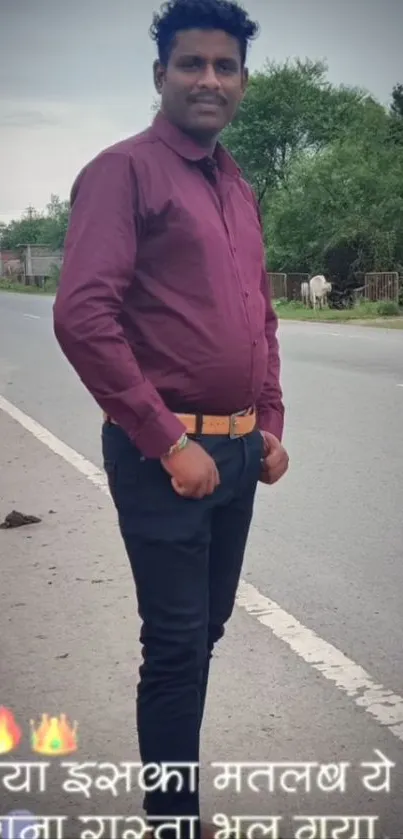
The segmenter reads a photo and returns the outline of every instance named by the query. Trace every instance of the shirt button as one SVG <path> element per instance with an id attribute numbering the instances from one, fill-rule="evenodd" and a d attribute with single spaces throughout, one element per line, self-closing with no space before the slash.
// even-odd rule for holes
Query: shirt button
<path id="1" fill-rule="evenodd" d="M 253 345 L 255 348 L 258 344 L 258 341 L 256 340 L 253 341 Z"/>

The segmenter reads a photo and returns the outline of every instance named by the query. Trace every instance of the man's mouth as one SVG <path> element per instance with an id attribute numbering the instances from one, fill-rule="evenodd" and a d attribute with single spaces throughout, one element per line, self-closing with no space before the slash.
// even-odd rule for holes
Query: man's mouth
<path id="1" fill-rule="evenodd" d="M 203 107 L 222 108 L 225 103 L 221 100 L 210 98 L 198 98 L 196 99 L 192 99 L 192 104 L 198 105 Z"/>

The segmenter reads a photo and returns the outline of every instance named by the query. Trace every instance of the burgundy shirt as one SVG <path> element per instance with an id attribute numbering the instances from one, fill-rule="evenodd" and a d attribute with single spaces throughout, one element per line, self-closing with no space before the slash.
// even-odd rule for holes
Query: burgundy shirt
<path id="1" fill-rule="evenodd" d="M 149 130 L 104 150 L 81 171 L 73 187 L 70 225 L 66 237 L 63 269 L 54 308 L 54 331 L 62 350 L 95 400 L 125 431 L 146 457 L 161 457 L 185 430 L 175 412 L 227 415 L 256 405 L 260 427 L 282 438 L 284 413 L 279 376 L 280 369 L 276 317 L 271 304 L 259 211 L 254 195 L 231 156 L 218 144 L 213 158 L 159 114 Z"/>

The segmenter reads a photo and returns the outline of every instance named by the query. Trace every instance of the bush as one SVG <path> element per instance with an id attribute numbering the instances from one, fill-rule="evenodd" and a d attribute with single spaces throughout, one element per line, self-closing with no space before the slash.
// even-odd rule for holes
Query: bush
<path id="1" fill-rule="evenodd" d="M 37 286 L 27 286 L 23 283 L 11 280 L 7 278 L 0 278 L 0 290 L 4 290 L 19 293 L 29 293 L 34 294 L 38 292 Z"/>
<path id="2" fill-rule="evenodd" d="M 398 303 L 391 301 L 385 301 L 379 303 L 377 309 L 378 307 L 378 315 L 385 317 L 395 316 L 399 316 L 400 312 Z"/>
<path id="3" fill-rule="evenodd" d="M 45 292 L 54 293 L 56 292 L 59 284 L 60 279 L 61 269 L 56 265 L 52 265 L 51 269 L 50 276 L 45 280 L 43 288 Z"/>

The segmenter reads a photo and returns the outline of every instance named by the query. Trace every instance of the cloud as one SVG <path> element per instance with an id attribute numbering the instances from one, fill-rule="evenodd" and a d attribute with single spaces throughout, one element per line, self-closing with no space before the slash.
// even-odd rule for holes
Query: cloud
<path id="1" fill-rule="evenodd" d="M 52 192 L 64 199 L 68 198 L 74 180 L 81 168 L 102 149 L 143 129 L 143 119 L 138 117 L 132 102 L 118 100 L 109 103 L 106 99 L 102 106 L 98 103 L 57 103 L 45 102 L 32 108 L 33 113 L 40 113 L 43 118 L 42 123 L 28 128 L 24 125 L 0 130 L 0 221 L 8 222 L 19 215 L 30 203 L 40 211 L 46 206 Z M 27 107 L 24 101 L 21 113 L 27 113 Z M 150 108 L 144 107 L 146 119 Z"/>
<path id="2" fill-rule="evenodd" d="M 29 109 L 25 110 L 11 109 L 7 110 L 3 108 L 0 111 L 0 125 L 1 129 L 8 128 L 12 129 L 16 128 L 33 129 L 45 126 L 53 126 L 57 124 L 57 119 L 53 116 L 47 115 L 40 111 Z"/>

